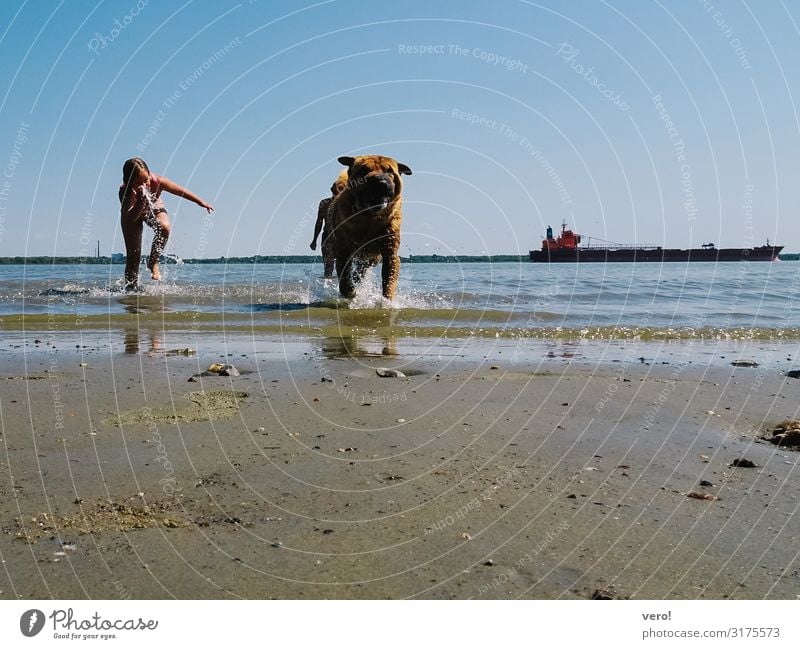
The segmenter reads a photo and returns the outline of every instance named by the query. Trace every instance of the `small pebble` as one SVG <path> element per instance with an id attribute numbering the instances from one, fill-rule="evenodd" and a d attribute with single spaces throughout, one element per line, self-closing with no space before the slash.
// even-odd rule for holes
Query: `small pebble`
<path id="1" fill-rule="evenodd" d="M 593 593 L 591 599 L 594 600 L 614 600 L 614 594 L 608 590 L 604 589 L 596 589 Z"/>
<path id="2" fill-rule="evenodd" d="M 690 492 L 685 495 L 690 498 L 707 501 L 716 501 L 720 498 L 712 494 L 694 492 Z"/>
<path id="3" fill-rule="evenodd" d="M 404 373 L 398 370 L 386 368 L 376 368 L 376 373 L 379 377 L 384 378 L 405 378 L 406 376 Z"/>

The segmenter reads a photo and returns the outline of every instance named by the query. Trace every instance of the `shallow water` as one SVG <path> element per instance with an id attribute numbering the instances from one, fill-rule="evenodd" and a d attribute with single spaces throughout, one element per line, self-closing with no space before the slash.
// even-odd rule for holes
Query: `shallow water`
<path id="1" fill-rule="evenodd" d="M 153 283 L 143 274 L 140 294 L 121 293 L 122 265 L 56 265 L 0 266 L 0 329 L 13 330 L 125 327 L 134 315 L 139 326 L 175 329 L 224 329 L 288 334 L 373 334 L 435 338 L 479 337 L 504 339 L 753 340 L 800 341 L 800 264 L 794 262 L 742 263 L 541 265 L 525 263 L 403 264 L 397 299 L 390 304 L 381 297 L 376 273 L 370 274 L 353 302 L 339 299 L 335 281 L 322 279 L 321 264 L 233 264 L 163 265 L 164 281 Z"/>

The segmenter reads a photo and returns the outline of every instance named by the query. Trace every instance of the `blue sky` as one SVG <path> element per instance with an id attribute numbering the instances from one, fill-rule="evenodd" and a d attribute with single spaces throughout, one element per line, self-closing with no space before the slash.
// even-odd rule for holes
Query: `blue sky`
<path id="1" fill-rule="evenodd" d="M 800 9 L 795 4 L 718 1 L 437 2 L 242 2 L 121 0 L 114 2 L 2 2 L 0 10 L 0 255 L 73 255 L 91 251 L 99 238 L 103 254 L 122 250 L 117 193 L 123 160 L 138 154 L 157 172 L 187 186 L 217 207 L 210 222 L 199 207 L 171 196 L 165 200 L 175 222 L 170 249 L 183 257 L 307 253 L 317 204 L 341 168 L 335 158 L 345 154 L 376 153 L 393 156 L 415 170 L 406 180 L 402 254 L 524 253 L 539 245 L 546 226 L 567 221 L 588 237 L 686 248 L 710 241 L 727 246 L 761 245 L 767 239 L 800 250 L 799 188 L 800 122 L 794 97 L 799 79 Z"/>

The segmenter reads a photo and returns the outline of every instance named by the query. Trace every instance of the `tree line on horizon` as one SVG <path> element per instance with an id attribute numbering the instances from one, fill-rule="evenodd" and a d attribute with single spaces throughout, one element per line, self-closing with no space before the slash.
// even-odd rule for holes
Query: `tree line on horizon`
<path id="1" fill-rule="evenodd" d="M 125 263 L 125 258 L 122 254 L 111 257 L 106 256 L 96 257 L 64 256 L 26 256 L 0 257 L 0 265 L 29 265 L 46 264 L 55 265 L 60 264 L 121 265 Z M 242 257 L 227 257 L 192 259 L 184 259 L 183 264 L 255 264 L 262 263 L 269 264 L 286 263 L 291 264 L 300 263 L 304 264 L 321 262 L 321 257 L 317 255 L 254 255 Z M 400 258 L 403 263 L 454 263 L 517 262 L 528 261 L 528 255 L 433 255 L 411 255 Z"/>

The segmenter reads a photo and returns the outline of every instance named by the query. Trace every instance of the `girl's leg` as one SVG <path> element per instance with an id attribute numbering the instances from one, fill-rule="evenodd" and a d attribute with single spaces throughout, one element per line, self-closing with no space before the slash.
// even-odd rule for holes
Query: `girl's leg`
<path id="1" fill-rule="evenodd" d="M 335 260 L 335 253 L 332 236 L 328 235 L 327 237 L 323 231 L 323 237 L 321 246 L 324 268 L 324 278 L 332 278 L 334 274 Z"/>
<path id="2" fill-rule="evenodd" d="M 167 243 L 171 230 L 171 226 L 166 212 L 161 212 L 155 217 L 154 236 L 150 253 L 147 265 L 151 272 L 152 279 L 157 281 L 161 279 L 159 267 L 159 259 Z"/>
<path id="3" fill-rule="evenodd" d="M 134 290 L 138 289 L 139 266 L 141 259 L 141 249 L 143 225 L 141 220 L 123 218 L 121 224 L 126 250 L 125 285 L 125 290 Z"/>

